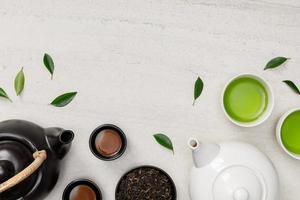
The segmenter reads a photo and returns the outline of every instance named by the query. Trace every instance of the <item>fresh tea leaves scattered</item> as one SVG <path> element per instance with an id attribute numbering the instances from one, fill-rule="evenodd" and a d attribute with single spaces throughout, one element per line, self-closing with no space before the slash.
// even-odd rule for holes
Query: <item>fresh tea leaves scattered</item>
<path id="1" fill-rule="evenodd" d="M 59 96 L 54 99 L 51 103 L 51 105 L 58 107 L 63 107 L 67 105 L 73 100 L 77 93 L 78 92 L 68 92 L 70 93 L 66 93 Z"/>
<path id="2" fill-rule="evenodd" d="M 168 136 L 167 136 L 163 134 L 159 133 L 154 135 L 153 135 L 157 143 L 158 143 L 162 146 L 174 152 L 172 141 L 170 140 Z"/>
<path id="3" fill-rule="evenodd" d="M 0 97 L 6 98 L 7 99 L 11 101 L 12 103 L 12 101 L 7 94 L 4 89 L 0 87 Z"/>
<path id="4" fill-rule="evenodd" d="M 43 59 L 44 64 L 47 69 L 50 73 L 51 75 L 51 79 L 53 79 L 54 67 L 54 63 L 52 58 L 49 54 L 45 53 Z"/>
<path id="5" fill-rule="evenodd" d="M 20 95 L 24 88 L 25 80 L 25 76 L 23 70 L 23 66 L 22 68 L 18 73 L 15 79 L 14 84 L 16 95 L 18 96 Z"/>
<path id="6" fill-rule="evenodd" d="M 203 82 L 199 76 L 198 77 L 196 81 L 195 80 L 194 91 L 194 100 L 193 105 L 194 105 L 196 100 L 201 94 L 203 90 L 203 86 L 204 86 Z"/>
<path id="7" fill-rule="evenodd" d="M 298 88 L 292 81 L 288 80 L 284 80 L 283 82 L 287 84 L 294 92 L 300 95 L 300 92 Z"/>
<path id="8" fill-rule="evenodd" d="M 288 60 L 290 58 L 282 57 L 276 57 L 272 59 L 271 59 L 266 65 L 264 69 L 264 70 L 271 69 L 278 67 Z"/>

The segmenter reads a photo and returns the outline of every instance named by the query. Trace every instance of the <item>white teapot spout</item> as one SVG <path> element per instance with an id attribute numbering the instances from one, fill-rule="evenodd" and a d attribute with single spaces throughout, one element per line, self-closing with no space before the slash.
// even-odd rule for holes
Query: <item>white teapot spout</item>
<path id="1" fill-rule="evenodd" d="M 196 138 L 190 138 L 188 141 L 188 145 L 193 152 L 193 158 L 195 167 L 200 168 L 204 166 L 209 164 L 214 158 L 216 158 L 219 153 L 220 149 L 220 146 L 217 144 L 203 144 L 199 142 Z"/>

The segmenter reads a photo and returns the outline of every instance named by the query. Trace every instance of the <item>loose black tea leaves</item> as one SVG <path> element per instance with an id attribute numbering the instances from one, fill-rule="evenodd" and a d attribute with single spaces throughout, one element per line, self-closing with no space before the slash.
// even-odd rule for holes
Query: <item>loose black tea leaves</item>
<path id="1" fill-rule="evenodd" d="M 176 190 L 172 181 L 169 176 L 162 171 L 156 168 L 150 167 L 141 167 L 131 171 L 124 176 L 123 176 L 118 185 L 117 190 L 116 196 L 116 200 L 176 200 Z"/>

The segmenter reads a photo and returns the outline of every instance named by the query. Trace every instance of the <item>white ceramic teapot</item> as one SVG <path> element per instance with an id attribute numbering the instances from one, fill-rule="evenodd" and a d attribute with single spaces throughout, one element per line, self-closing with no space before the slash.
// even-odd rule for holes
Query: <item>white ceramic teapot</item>
<path id="1" fill-rule="evenodd" d="M 188 142 L 189 147 L 193 150 L 193 154 L 194 166 L 191 171 L 190 186 L 190 196 L 192 200 L 279 200 L 279 182 L 277 173 L 271 161 L 261 152 L 255 147 L 249 144 L 240 142 L 230 142 L 218 144 L 200 144 L 196 138 L 190 138 Z"/>

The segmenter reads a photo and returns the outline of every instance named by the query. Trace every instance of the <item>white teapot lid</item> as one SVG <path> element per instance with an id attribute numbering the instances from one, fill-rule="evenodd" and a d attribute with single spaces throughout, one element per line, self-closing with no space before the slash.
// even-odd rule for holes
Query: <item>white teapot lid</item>
<path id="1" fill-rule="evenodd" d="M 265 200 L 267 195 L 266 186 L 263 177 L 255 171 L 245 166 L 236 165 L 234 166 L 228 167 L 221 171 L 218 175 L 214 182 L 213 187 L 213 192 L 214 200 Z"/>

